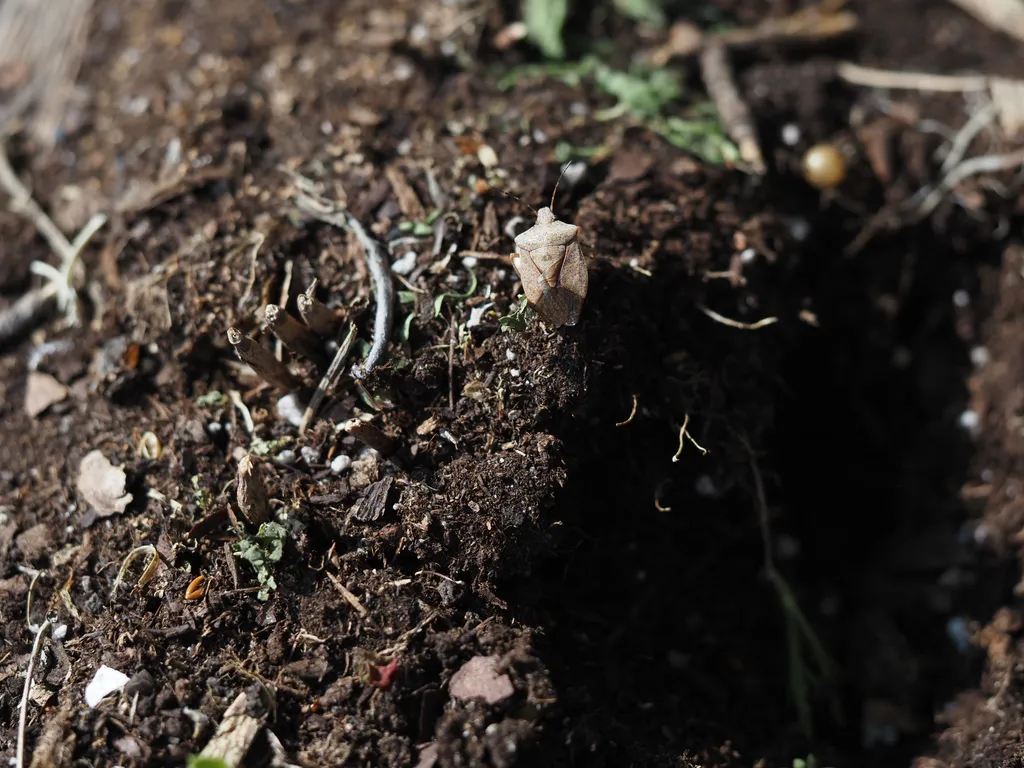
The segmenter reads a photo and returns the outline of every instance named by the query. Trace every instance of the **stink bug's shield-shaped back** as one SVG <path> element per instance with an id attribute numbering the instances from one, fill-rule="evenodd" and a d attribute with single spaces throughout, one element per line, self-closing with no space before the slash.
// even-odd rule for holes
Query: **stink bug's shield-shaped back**
<path id="1" fill-rule="evenodd" d="M 517 253 L 513 258 L 513 266 L 521 278 L 526 298 L 544 321 L 554 326 L 573 326 L 577 324 L 588 289 L 588 270 L 579 242 L 579 227 L 556 220 L 551 208 L 539 209 L 535 226 L 515 238 Z"/>

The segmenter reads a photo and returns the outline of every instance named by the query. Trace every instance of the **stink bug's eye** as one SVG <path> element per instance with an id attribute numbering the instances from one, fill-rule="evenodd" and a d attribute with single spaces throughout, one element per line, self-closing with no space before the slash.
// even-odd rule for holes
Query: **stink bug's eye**
<path id="1" fill-rule="evenodd" d="M 819 144 L 810 148 L 803 156 L 801 166 L 804 179 L 812 186 L 820 190 L 832 189 L 840 185 L 846 177 L 846 162 L 840 150 L 833 144 Z"/>

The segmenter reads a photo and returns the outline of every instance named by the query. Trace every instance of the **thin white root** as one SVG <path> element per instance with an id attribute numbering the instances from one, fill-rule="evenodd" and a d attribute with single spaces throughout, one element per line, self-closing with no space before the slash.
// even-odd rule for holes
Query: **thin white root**
<path id="1" fill-rule="evenodd" d="M 697 308 L 711 319 L 721 324 L 731 327 L 743 330 L 756 330 L 778 322 L 778 317 L 768 317 L 753 323 L 747 323 L 730 319 L 720 314 L 701 304 L 697 304 Z"/>
<path id="2" fill-rule="evenodd" d="M 866 67 L 849 62 L 839 62 L 836 68 L 836 74 L 843 80 L 852 84 L 871 87 L 939 92 L 985 91 L 989 86 L 990 78 L 982 75 L 971 75 L 955 76 L 916 72 L 895 71 Z"/>

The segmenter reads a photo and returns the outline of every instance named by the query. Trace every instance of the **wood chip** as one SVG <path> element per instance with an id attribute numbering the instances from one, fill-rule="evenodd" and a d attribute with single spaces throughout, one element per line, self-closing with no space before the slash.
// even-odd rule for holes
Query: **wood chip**
<path id="1" fill-rule="evenodd" d="M 388 476 L 370 485 L 352 511 L 352 517 L 363 523 L 374 522 L 383 517 L 387 510 L 387 501 L 394 482 L 394 476 Z"/>

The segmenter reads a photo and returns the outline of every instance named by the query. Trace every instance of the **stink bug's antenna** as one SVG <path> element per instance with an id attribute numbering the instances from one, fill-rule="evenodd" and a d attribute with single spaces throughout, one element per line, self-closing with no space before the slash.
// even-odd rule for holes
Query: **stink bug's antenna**
<path id="1" fill-rule="evenodd" d="M 537 209 L 527 203 L 518 196 L 499 187 L 491 186 L 490 188 L 497 191 L 510 198 L 514 199 L 531 210 L 536 215 L 538 215 Z"/>
<path id="2" fill-rule="evenodd" d="M 562 168 L 552 193 L 550 207 L 553 212 L 554 206 L 555 198 L 560 182 L 562 178 L 565 174 L 567 169 L 572 165 L 572 161 L 568 161 Z"/>

